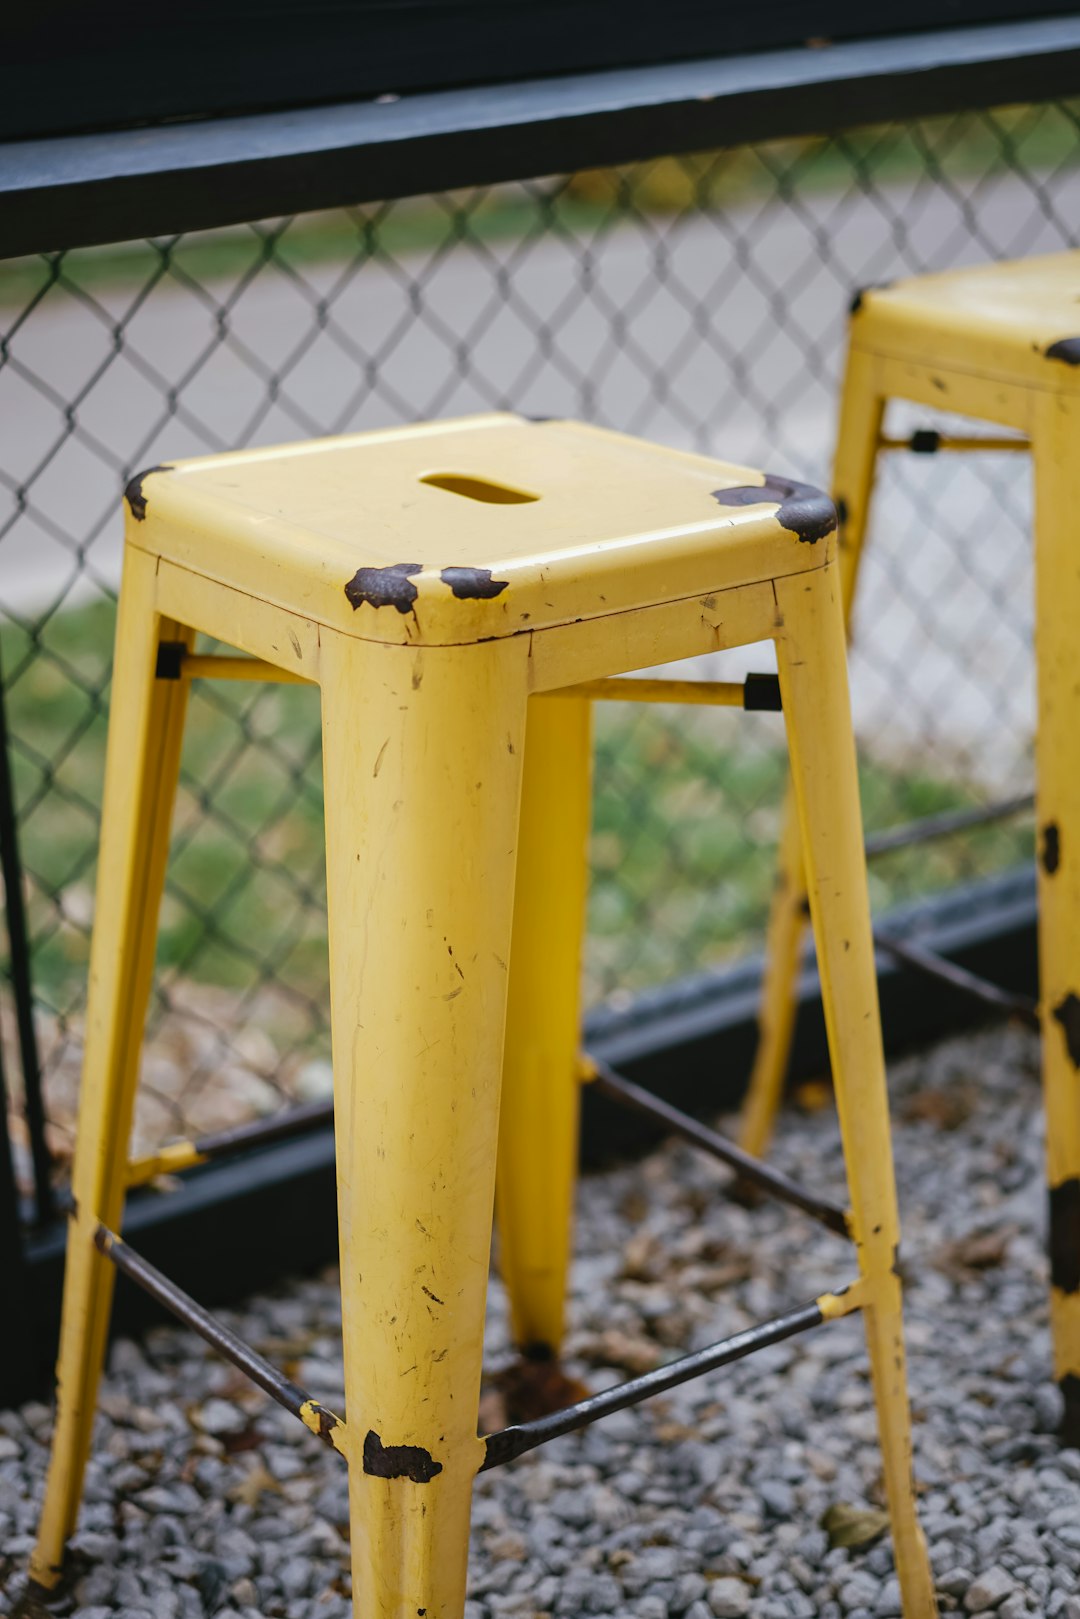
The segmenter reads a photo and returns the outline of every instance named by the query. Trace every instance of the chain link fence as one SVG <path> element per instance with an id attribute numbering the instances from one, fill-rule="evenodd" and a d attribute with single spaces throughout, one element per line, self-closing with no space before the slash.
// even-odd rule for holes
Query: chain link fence
<path id="1" fill-rule="evenodd" d="M 491 409 L 574 416 L 802 478 L 827 482 L 848 302 L 856 288 L 905 274 L 1076 245 L 1080 224 L 1079 104 L 1050 103 L 894 125 L 117 246 L 49 255 L 0 265 L 0 655 L 10 726 L 52 1147 L 63 1174 L 77 1088 L 125 480 L 146 464 L 225 449 Z M 193 691 L 137 1126 L 137 1151 L 323 1095 L 330 1088 L 318 714 L 311 691 L 197 684 Z M 853 676 L 868 826 L 874 829 L 1024 789 L 1030 777 L 1031 690 L 1028 489 L 1002 457 L 886 457 L 859 605 Z M 618 1005 L 637 993 L 760 944 L 786 767 L 777 716 L 601 705 L 599 727 L 587 1000 Z M 1004 869 L 1030 856 L 1030 826 L 1013 822 L 891 856 L 873 870 L 878 907 Z M 768 668 L 769 648 L 700 662 L 709 675 Z M 13 1137 L 27 1179 L 27 1142 L 16 1095 Z M 898 408 L 889 430 L 906 432 L 916 419 Z"/>

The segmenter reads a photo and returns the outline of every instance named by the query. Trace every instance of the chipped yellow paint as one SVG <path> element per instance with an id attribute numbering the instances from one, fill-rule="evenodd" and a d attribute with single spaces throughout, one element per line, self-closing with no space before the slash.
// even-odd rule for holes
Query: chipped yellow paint
<path id="1" fill-rule="evenodd" d="M 208 459 L 146 474 L 130 490 L 75 1185 L 78 1199 L 66 1279 L 56 1439 L 33 1571 L 53 1584 L 76 1516 L 107 1320 L 111 1271 L 91 1244 L 99 1221 L 119 1230 L 138 1050 L 144 1019 L 187 680 L 154 680 L 158 642 L 205 634 L 321 688 L 345 1396 L 356 1443 L 336 1424 L 328 1437 L 350 1455 L 350 1513 L 356 1619 L 459 1618 L 463 1612 L 472 1479 L 485 1458 L 477 1418 L 497 1158 L 503 1258 L 518 1336 L 556 1346 L 561 1330 L 574 1177 L 579 1079 L 578 978 L 589 805 L 589 695 L 543 695 L 712 650 L 775 639 L 838 1086 L 861 1280 L 898 1562 L 908 1619 L 936 1611 L 914 1509 L 898 1286 L 891 1267 L 897 1228 L 835 554 L 827 503 L 793 484 L 588 428 L 501 416 Z M 302 1419 L 325 1439 L 330 1418 L 311 1400 Z M 532 500 L 496 501 L 491 485 L 530 492 Z"/>
<path id="2" fill-rule="evenodd" d="M 864 1279 L 860 1278 L 839 1293 L 826 1293 L 818 1297 L 815 1301 L 825 1320 L 839 1319 L 862 1309 L 867 1290 Z"/>
<path id="3" fill-rule="evenodd" d="M 304 1426 L 325 1442 L 329 1442 L 332 1447 L 348 1461 L 349 1456 L 347 1423 L 315 1399 L 309 1399 L 302 1404 L 299 1414 Z"/>
<path id="4" fill-rule="evenodd" d="M 852 320 L 833 481 L 834 495 L 848 510 L 841 537 L 845 609 L 850 620 L 879 450 L 901 448 L 908 442 L 882 438 L 881 421 L 887 400 L 900 398 L 1007 427 L 1021 437 L 943 435 L 942 449 L 1030 451 L 1036 492 L 1034 528 L 1038 707 L 1036 746 L 1038 824 L 1055 830 L 1053 870 L 1039 860 L 1039 940 L 1043 1068 L 1048 1160 L 1054 1251 L 1070 1284 L 1080 1273 L 1080 1116 L 1075 1100 L 1080 1051 L 1070 1053 L 1066 1024 L 1070 996 L 1080 996 L 1080 777 L 1075 760 L 1080 721 L 1080 662 L 1075 627 L 1080 618 L 1080 565 L 1076 540 L 1080 490 L 1076 447 L 1080 440 L 1080 254 L 1073 252 L 911 279 L 863 295 Z M 782 837 L 778 885 L 772 911 L 760 1019 L 760 1036 L 740 1140 L 748 1151 L 763 1152 L 771 1134 L 789 1059 L 803 923 L 801 854 L 790 811 Z M 1080 1438 L 1080 1293 L 1053 1286 L 1051 1304 L 1056 1375 L 1066 1389 L 1071 1442 Z M 1071 1042 L 1080 1049 L 1080 1021 Z"/>

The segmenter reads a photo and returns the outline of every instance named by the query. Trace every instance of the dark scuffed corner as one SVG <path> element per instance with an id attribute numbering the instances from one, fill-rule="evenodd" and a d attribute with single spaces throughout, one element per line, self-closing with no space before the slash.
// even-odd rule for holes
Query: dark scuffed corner
<path id="1" fill-rule="evenodd" d="M 1080 997 L 1070 991 L 1053 1009 L 1053 1017 L 1063 1028 L 1069 1057 L 1075 1067 L 1080 1069 Z"/>
<path id="2" fill-rule="evenodd" d="M 1073 1177 L 1050 1189 L 1049 1196 L 1049 1250 L 1051 1281 L 1053 1286 L 1068 1294 L 1073 1294 L 1080 1290 L 1080 1179 Z"/>
<path id="3" fill-rule="evenodd" d="M 365 1436 L 363 1448 L 363 1469 L 365 1474 L 386 1479 L 406 1478 L 415 1483 L 427 1483 L 442 1471 L 442 1464 L 434 1460 L 428 1451 L 419 1446 L 403 1445 L 384 1446 L 378 1434 L 370 1429 Z"/>
<path id="4" fill-rule="evenodd" d="M 837 528 L 837 510 L 831 498 L 815 486 L 766 473 L 762 485 L 741 486 L 713 491 L 713 497 L 721 505 L 742 507 L 770 503 L 777 503 L 777 521 L 801 541 L 812 544 L 832 533 Z"/>
<path id="5" fill-rule="evenodd" d="M 1056 341 L 1045 350 L 1045 357 L 1059 361 L 1071 366 L 1080 365 L 1080 336 L 1073 336 Z"/>
<path id="6" fill-rule="evenodd" d="M 411 582 L 412 577 L 422 571 L 422 563 L 396 563 L 382 568 L 362 567 L 344 587 L 345 594 L 354 611 L 364 603 L 377 609 L 386 606 L 392 607 L 402 614 L 412 612 L 417 596 L 417 586 Z"/>
<path id="7" fill-rule="evenodd" d="M 490 569 L 462 566 L 449 566 L 442 569 L 440 576 L 442 582 L 448 585 L 456 598 L 464 600 L 474 599 L 485 600 L 494 598 L 509 586 L 509 580 L 494 580 Z"/>
<path id="8" fill-rule="evenodd" d="M 147 496 L 144 490 L 144 484 L 147 479 L 156 474 L 172 470 L 171 464 L 166 463 L 152 466 L 135 475 L 126 486 L 124 496 L 133 517 L 137 521 L 141 522 L 145 520 L 147 511 Z"/>
<path id="9" fill-rule="evenodd" d="M 868 294 L 875 292 L 887 292 L 891 287 L 893 282 L 883 282 L 866 285 L 868 286 L 856 290 L 849 304 L 849 315 L 853 317 L 859 313 L 863 305 L 864 300 Z"/>
<path id="10" fill-rule="evenodd" d="M 1046 875 L 1053 875 L 1058 871 L 1060 864 L 1060 831 L 1057 822 L 1048 822 L 1041 829 L 1040 861 Z"/>

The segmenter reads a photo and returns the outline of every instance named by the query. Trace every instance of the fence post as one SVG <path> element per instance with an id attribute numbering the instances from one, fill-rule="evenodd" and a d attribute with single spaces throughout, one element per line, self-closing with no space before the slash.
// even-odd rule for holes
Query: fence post
<path id="1" fill-rule="evenodd" d="M 43 1224 L 55 1217 L 56 1206 L 51 1177 L 51 1161 L 45 1133 L 45 1116 L 37 1038 L 34 1025 L 30 957 L 7 730 L 5 691 L 0 667 L 0 872 L 3 878 L 10 957 L 10 972 L 22 1071 L 25 1112 L 29 1132 L 34 1175 L 37 1224 Z"/>
<path id="2" fill-rule="evenodd" d="M 0 1056 L 0 1289 L 3 1299 L 3 1315 L 8 1328 L 0 1334 L 0 1406 L 25 1398 L 34 1390 L 36 1376 L 35 1325 L 31 1312 L 17 1187 L 8 1128 L 8 1096 L 2 1061 Z"/>

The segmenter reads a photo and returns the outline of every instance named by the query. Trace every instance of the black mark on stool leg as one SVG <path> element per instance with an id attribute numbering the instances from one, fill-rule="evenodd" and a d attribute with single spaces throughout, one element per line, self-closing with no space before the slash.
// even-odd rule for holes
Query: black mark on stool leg
<path id="1" fill-rule="evenodd" d="M 1042 845 L 1040 853 L 1040 860 L 1046 875 L 1054 875 L 1060 867 L 1060 830 L 1057 822 L 1048 822 L 1041 828 Z"/>
<path id="2" fill-rule="evenodd" d="M 1063 1028 L 1069 1056 L 1074 1066 L 1080 1070 L 1080 997 L 1070 991 L 1053 1010 L 1053 1017 Z"/>
<path id="3" fill-rule="evenodd" d="M 1073 1177 L 1050 1189 L 1049 1196 L 1049 1251 L 1051 1284 L 1066 1294 L 1073 1294 L 1080 1290 L 1080 1178 Z"/>
<path id="4" fill-rule="evenodd" d="M 363 1470 L 365 1474 L 386 1479 L 408 1478 L 415 1483 L 427 1483 L 442 1471 L 442 1464 L 434 1460 L 428 1451 L 419 1446 L 403 1445 L 384 1446 L 378 1434 L 370 1429 L 365 1437 L 363 1447 Z"/>

